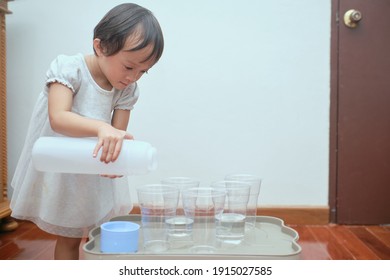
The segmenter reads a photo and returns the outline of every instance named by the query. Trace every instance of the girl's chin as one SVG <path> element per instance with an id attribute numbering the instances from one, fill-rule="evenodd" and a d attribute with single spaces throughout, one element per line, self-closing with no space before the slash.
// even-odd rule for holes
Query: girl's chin
<path id="1" fill-rule="evenodd" d="M 128 85 L 126 85 L 122 83 L 119 83 L 113 87 L 118 90 L 122 90 L 126 88 Z"/>

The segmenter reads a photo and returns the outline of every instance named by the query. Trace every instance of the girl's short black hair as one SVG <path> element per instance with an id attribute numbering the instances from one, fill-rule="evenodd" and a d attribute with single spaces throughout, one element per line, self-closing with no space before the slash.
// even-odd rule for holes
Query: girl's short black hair
<path id="1" fill-rule="evenodd" d="M 156 62 L 159 60 L 162 54 L 164 46 L 164 40 L 161 28 L 157 20 L 151 11 L 136 4 L 130 3 L 124 3 L 112 8 L 101 20 L 96 26 L 94 30 L 94 39 L 98 38 L 105 55 L 110 56 L 115 54 L 122 50 L 127 38 L 132 35 L 135 35 L 139 40 L 138 44 L 132 49 L 130 51 L 140 50 L 149 45 L 153 46 L 152 51 L 145 61 L 152 59 Z"/>

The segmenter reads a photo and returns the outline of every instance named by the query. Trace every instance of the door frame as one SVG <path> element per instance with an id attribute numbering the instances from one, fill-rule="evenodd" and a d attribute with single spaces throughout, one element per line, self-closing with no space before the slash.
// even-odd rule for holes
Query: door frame
<path id="1" fill-rule="evenodd" d="M 338 61 L 339 59 L 338 53 L 339 43 L 339 30 L 340 18 L 339 14 L 340 0 L 331 0 L 331 29 L 330 62 L 330 121 L 329 156 L 329 221 L 332 223 L 337 223 L 337 218 L 336 214 L 337 208 L 337 173 L 338 165 L 337 167 L 338 159 L 338 115 L 339 77 Z"/>

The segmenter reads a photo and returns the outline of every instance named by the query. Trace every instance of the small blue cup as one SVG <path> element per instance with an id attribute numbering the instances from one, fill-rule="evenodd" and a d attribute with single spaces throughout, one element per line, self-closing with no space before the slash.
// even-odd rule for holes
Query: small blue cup
<path id="1" fill-rule="evenodd" d="M 127 221 L 112 221 L 104 223 L 100 226 L 101 232 L 101 242 L 100 246 L 101 252 L 106 253 L 134 253 L 138 251 L 139 232 L 140 226 L 139 224 Z"/>

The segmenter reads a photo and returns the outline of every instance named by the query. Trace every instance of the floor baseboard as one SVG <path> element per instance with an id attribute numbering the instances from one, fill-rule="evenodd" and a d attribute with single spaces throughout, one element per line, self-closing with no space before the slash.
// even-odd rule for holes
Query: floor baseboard
<path id="1" fill-rule="evenodd" d="M 294 207 L 285 206 L 281 207 L 270 207 L 258 208 L 257 215 L 278 217 L 283 220 L 286 224 L 295 225 L 322 225 L 329 224 L 329 207 Z"/>
<path id="2" fill-rule="evenodd" d="M 257 215 L 265 216 L 269 216 L 276 217 L 281 219 L 288 225 L 324 225 L 329 223 L 329 207 L 304 207 L 282 206 L 274 207 L 260 207 L 257 211 Z M 134 207 L 130 214 L 140 214 L 140 210 L 138 205 L 134 205 Z"/>

